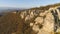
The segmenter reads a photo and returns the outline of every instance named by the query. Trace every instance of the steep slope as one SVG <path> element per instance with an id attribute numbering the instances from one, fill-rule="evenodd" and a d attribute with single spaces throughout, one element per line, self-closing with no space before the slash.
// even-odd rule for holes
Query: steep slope
<path id="1" fill-rule="evenodd" d="M 60 6 L 59 8 L 60 4 L 60 3 L 58 4 L 50 5 L 37 8 L 33 8 L 24 10 L 17 10 L 13 12 L 10 12 L 5 15 L 1 17 L 0 18 L 0 34 L 54 34 L 54 32 L 60 32 Z"/>

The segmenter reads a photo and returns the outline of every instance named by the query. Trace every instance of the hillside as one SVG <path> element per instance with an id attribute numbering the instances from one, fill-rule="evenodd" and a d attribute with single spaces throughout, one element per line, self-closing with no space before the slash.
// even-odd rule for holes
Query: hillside
<path id="1" fill-rule="evenodd" d="M 30 8 L 30 9 L 25 9 L 25 10 L 15 10 L 15 11 L 9 12 L 4 15 L 0 17 L 0 34 L 54 34 L 54 33 L 60 32 L 60 9 L 59 9 L 60 7 L 57 6 L 60 6 L 60 3 L 57 4 L 48 5 L 48 6 L 41 6 L 42 7 Z M 57 8 L 56 7 L 57 7 Z M 53 9 L 52 9 L 53 8 Z M 58 8 L 58 9 L 57 9 Z"/>

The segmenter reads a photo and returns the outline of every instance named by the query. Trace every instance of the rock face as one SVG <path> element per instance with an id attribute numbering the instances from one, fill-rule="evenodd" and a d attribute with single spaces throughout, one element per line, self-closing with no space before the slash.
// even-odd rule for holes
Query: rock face
<path id="1" fill-rule="evenodd" d="M 47 10 L 44 8 L 46 10 L 38 9 L 31 9 L 18 11 L 17 9 L 17 12 L 13 12 L 6 15 L 2 17 L 1 16 L 0 25 L 1 28 L 0 29 L 0 34 L 54 34 L 54 32 L 60 32 L 60 6 L 55 6 L 57 7 L 51 7 L 50 9 L 50 6 Z M 4 21 L 4 19 L 5 19 L 5 20 Z M 2 26 L 3 26 L 3 27 L 2 28 Z M 11 31 L 11 32 L 10 33 L 10 31 Z"/>
<path id="2" fill-rule="evenodd" d="M 46 10 L 43 12 L 39 10 L 29 10 L 21 12 L 20 11 L 21 14 L 20 15 L 23 20 L 24 18 L 25 23 L 29 23 L 31 28 L 32 28 L 32 30 L 38 34 L 54 34 L 54 32 L 58 32 L 60 29 L 60 24 L 59 19 L 60 21 L 60 7 L 56 6 L 58 7 L 51 8 L 48 10 Z M 58 10 L 58 8 L 59 8 L 59 9 Z"/>
<path id="3" fill-rule="evenodd" d="M 35 32 L 39 32 L 36 34 L 52 34 L 50 33 L 54 31 L 54 18 L 50 10 L 47 11 L 43 13 L 39 13 L 43 15 L 39 15 L 35 18 L 34 22 L 35 20 L 35 22 L 32 28 Z"/>

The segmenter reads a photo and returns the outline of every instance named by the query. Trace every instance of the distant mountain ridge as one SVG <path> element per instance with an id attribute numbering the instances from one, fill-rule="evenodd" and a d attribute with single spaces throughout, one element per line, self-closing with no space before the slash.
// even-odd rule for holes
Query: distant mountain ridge
<path id="1" fill-rule="evenodd" d="M 0 12 L 3 12 L 9 10 L 9 11 L 12 10 L 22 10 L 26 8 L 21 8 L 9 7 L 0 7 Z"/>

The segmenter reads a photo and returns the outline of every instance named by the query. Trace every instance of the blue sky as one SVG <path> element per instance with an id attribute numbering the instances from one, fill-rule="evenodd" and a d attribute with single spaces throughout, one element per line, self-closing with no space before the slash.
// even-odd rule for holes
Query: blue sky
<path id="1" fill-rule="evenodd" d="M 60 2 L 60 0 L 0 0 L 0 7 L 14 7 L 21 8 L 25 8 L 38 7 L 44 5 L 46 5 L 58 3 Z"/>

